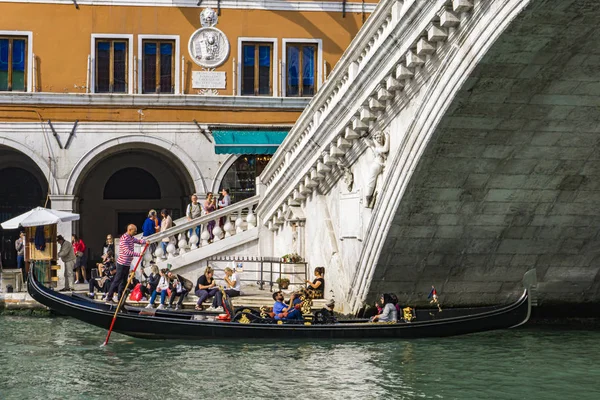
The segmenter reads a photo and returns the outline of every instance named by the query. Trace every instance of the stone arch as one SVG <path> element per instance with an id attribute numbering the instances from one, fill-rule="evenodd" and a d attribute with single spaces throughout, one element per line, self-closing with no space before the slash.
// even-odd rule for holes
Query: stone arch
<path id="1" fill-rule="evenodd" d="M 395 166 L 387 171 L 382 184 L 383 190 L 378 200 L 368 227 L 359 258 L 359 266 L 348 294 L 351 309 L 356 313 L 367 299 L 384 244 L 388 236 L 397 210 L 419 162 L 439 124 L 461 88 L 479 63 L 517 16 L 528 6 L 528 2 L 512 0 L 503 5 L 482 15 L 462 42 L 471 46 L 467 49 L 462 48 L 431 77 L 422 102 L 412 117 L 404 135 L 404 139 L 397 153 L 387 161 L 387 166 Z"/>
<path id="2" fill-rule="evenodd" d="M 219 189 L 223 179 L 224 179 L 225 175 L 229 169 L 240 156 L 232 153 L 221 165 L 218 170 L 213 181 L 211 192 L 216 193 Z"/>
<path id="3" fill-rule="evenodd" d="M 124 145 L 129 145 L 136 149 L 145 149 L 159 152 L 168 156 L 184 171 L 188 174 L 191 180 L 189 185 L 194 188 L 195 192 L 201 194 L 205 194 L 207 190 L 205 180 L 199 168 L 192 158 L 180 147 L 174 143 L 159 137 L 144 135 L 128 135 L 108 140 L 96 146 L 90 150 L 79 159 L 73 168 L 67 180 L 65 194 L 74 195 L 81 180 L 89 169 L 96 163 L 100 161 L 107 156 L 122 149 Z"/>
<path id="4" fill-rule="evenodd" d="M 50 191 L 50 194 L 60 194 L 59 186 L 55 176 L 48 163 L 46 160 L 32 149 L 20 142 L 5 137 L 0 139 L 0 147 L 4 146 L 17 151 L 23 154 L 34 162 L 46 180 L 45 185 L 49 187 Z"/>

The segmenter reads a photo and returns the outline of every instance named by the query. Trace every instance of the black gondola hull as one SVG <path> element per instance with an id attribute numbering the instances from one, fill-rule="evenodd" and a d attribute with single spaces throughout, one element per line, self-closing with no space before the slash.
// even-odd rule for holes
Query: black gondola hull
<path id="1" fill-rule="evenodd" d="M 449 317 L 415 321 L 411 323 L 396 323 L 392 324 L 360 322 L 317 325 L 289 324 L 263 324 L 259 323 L 245 324 L 230 322 L 196 320 L 194 315 L 185 313 L 174 313 L 168 317 L 168 312 L 153 315 L 149 315 L 130 309 L 119 314 L 113 331 L 134 337 L 154 339 L 238 339 L 242 338 L 259 339 L 377 339 L 438 337 L 458 335 L 515 327 L 528 321 L 531 307 L 527 290 L 522 295 L 516 302 L 505 306 L 469 309 L 461 312 L 448 309 L 441 314 Z M 110 326 L 114 311 L 107 305 L 78 298 L 53 291 L 39 284 L 31 275 L 28 284 L 29 294 L 37 301 L 59 313 L 105 329 Z"/>

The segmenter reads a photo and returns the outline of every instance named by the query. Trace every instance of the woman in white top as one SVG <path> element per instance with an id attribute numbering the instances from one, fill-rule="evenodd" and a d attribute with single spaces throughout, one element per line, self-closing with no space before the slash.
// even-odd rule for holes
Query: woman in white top
<path id="1" fill-rule="evenodd" d="M 226 283 L 226 287 L 224 291 L 229 298 L 236 297 L 241 295 L 241 284 L 240 280 L 237 275 L 231 268 L 228 267 L 224 269 L 225 275 L 224 280 Z M 219 290 L 215 295 L 212 305 L 207 311 L 216 311 L 220 312 L 224 311 L 223 308 L 223 293 Z"/>
<path id="2" fill-rule="evenodd" d="M 160 233 L 165 231 L 173 226 L 173 222 L 169 212 L 167 209 L 162 209 L 161 212 L 162 219 L 160 229 Z M 169 243 L 175 243 L 175 237 L 171 237 L 162 239 L 162 246 L 164 254 L 165 258 L 167 254 L 167 247 Z"/>
<path id="3" fill-rule="evenodd" d="M 150 299 L 148 306 L 146 308 L 154 308 L 154 302 L 157 296 L 160 292 L 161 300 L 158 309 L 165 309 L 165 302 L 167 295 L 167 291 L 169 287 L 169 279 L 167 276 L 168 269 L 164 268 L 160 270 L 160 279 L 158 284 L 156 288 L 153 292 Z"/>

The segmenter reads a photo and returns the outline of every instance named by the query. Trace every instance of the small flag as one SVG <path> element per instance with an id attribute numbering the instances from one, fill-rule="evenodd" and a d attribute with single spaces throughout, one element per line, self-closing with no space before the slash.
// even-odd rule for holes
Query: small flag
<path id="1" fill-rule="evenodd" d="M 432 286 L 431 290 L 428 296 L 428 299 L 435 298 L 433 299 L 437 298 L 437 292 L 434 286 Z"/>

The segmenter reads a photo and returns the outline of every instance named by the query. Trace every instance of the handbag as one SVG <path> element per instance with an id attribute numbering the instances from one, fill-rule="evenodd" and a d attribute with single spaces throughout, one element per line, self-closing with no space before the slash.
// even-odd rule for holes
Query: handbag
<path id="1" fill-rule="evenodd" d="M 140 301 L 142 297 L 141 286 L 141 285 L 142 284 L 138 283 L 133 290 L 130 296 L 130 300 L 133 301 Z"/>

